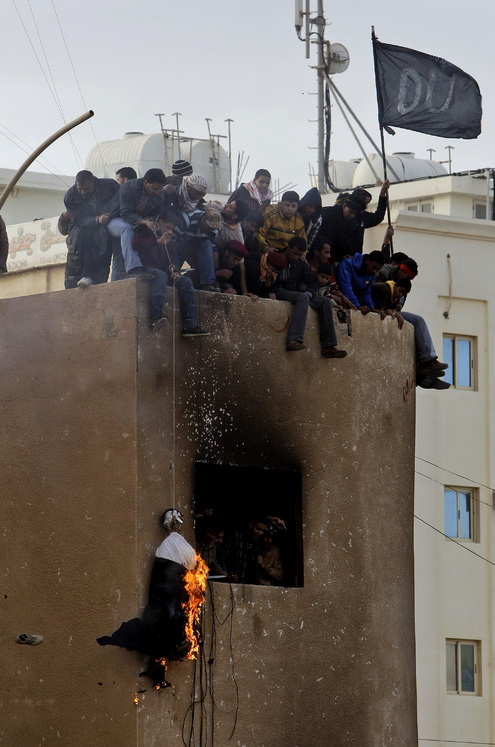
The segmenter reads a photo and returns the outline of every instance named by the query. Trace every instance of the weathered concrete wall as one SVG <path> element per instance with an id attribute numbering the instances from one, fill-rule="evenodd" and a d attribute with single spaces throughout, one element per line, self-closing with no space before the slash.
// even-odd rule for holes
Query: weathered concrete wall
<path id="1" fill-rule="evenodd" d="M 163 537 L 155 519 L 172 501 L 175 463 L 175 503 L 186 515 L 185 535 L 193 543 L 191 505 L 195 461 L 301 471 L 304 542 L 304 587 L 289 589 L 211 583 L 205 621 L 206 675 L 213 680 L 215 709 L 207 693 L 205 726 L 219 744 L 227 744 L 235 720 L 237 682 L 239 703 L 233 744 L 273 747 L 280 745 L 416 745 L 412 523 L 413 507 L 414 395 L 409 392 L 413 363 L 412 329 L 397 330 L 395 322 L 353 314 L 351 338 L 341 337 L 349 356 L 336 363 L 319 357 L 316 316 L 312 312 L 303 353 L 285 354 L 284 345 L 289 308 L 286 304 L 200 294 L 201 323 L 214 333 L 208 339 L 186 340 L 172 336 L 172 324 L 157 335 L 147 330 L 145 287 L 129 282 L 1 301 L 2 447 L 0 458 L 3 580 L 2 693 L 1 739 L 6 744 L 157 746 L 182 744 L 182 726 L 188 739 L 195 665 L 197 696 L 200 685 L 199 666 L 190 661 L 170 665 L 168 676 L 175 689 L 155 692 L 138 675 L 144 664 L 141 656 L 112 647 L 101 649 L 94 640 L 135 615 L 145 603 L 154 549 Z M 15 645 L 15 635 L 23 631 L 43 633 L 46 641 L 36 648 Z M 199 744 L 200 706 L 195 707 L 195 734 Z M 212 639 L 212 599 L 216 614 L 215 635 Z M 134 693 L 146 688 L 135 707 Z"/>

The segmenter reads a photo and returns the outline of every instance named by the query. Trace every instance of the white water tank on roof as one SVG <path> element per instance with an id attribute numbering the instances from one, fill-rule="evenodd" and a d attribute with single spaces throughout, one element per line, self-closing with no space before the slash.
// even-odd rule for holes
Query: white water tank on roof
<path id="1" fill-rule="evenodd" d="M 417 159 L 412 152 L 403 152 L 387 155 L 387 163 L 388 177 L 391 183 L 395 183 L 409 180 L 426 178 L 443 175 L 448 173 L 442 164 L 433 160 Z M 364 158 L 354 172 L 353 183 L 354 188 L 364 185 L 375 185 L 378 180 Z M 382 157 L 375 153 L 367 156 L 380 180 L 383 180 L 383 164 Z M 393 174 L 394 170 L 398 177 Z"/>
<path id="2" fill-rule="evenodd" d="M 347 161 L 342 161 L 330 160 L 328 164 L 329 174 L 330 180 L 335 187 L 341 191 L 348 190 L 352 188 L 354 174 L 361 159 L 355 159 Z"/>
<path id="3" fill-rule="evenodd" d="M 228 154 L 216 140 L 202 140 L 172 137 L 169 133 L 165 138 L 162 133 L 146 134 L 139 132 L 127 132 L 118 140 L 101 142 L 93 147 L 86 158 L 85 168 L 91 171 L 95 176 L 114 178 L 117 170 L 125 166 L 133 167 L 140 178 L 149 168 L 160 168 L 170 176 L 172 163 L 180 158 L 190 162 L 194 171 L 206 176 L 209 192 L 229 193 L 229 176 L 230 172 Z"/>

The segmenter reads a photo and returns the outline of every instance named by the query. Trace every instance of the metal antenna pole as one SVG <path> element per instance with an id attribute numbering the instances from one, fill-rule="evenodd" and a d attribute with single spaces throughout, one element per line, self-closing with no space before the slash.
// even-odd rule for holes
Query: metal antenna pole
<path id="1" fill-rule="evenodd" d="M 231 192 L 233 191 L 232 178 L 232 161 L 231 138 L 231 124 L 234 120 L 228 117 L 225 121 L 228 125 L 228 147 L 229 169 L 229 187 Z"/>
<path id="2" fill-rule="evenodd" d="M 436 152 L 436 150 L 432 148 L 427 149 L 427 151 L 428 153 L 429 151 L 429 160 L 433 160 L 432 157 L 432 153 Z"/>
<path id="3" fill-rule="evenodd" d="M 211 118 L 204 118 L 207 123 L 208 132 L 212 150 L 212 155 L 213 177 L 215 192 L 218 188 L 217 181 L 217 173 L 215 153 L 215 147 L 214 140 L 212 137 L 211 130 L 210 126 Z"/>
<path id="4" fill-rule="evenodd" d="M 324 79 L 325 67 L 323 51 L 325 24 L 325 20 L 323 12 L 323 0 L 318 0 L 318 15 L 313 22 L 317 28 L 318 65 L 317 70 L 318 116 L 318 189 L 322 194 L 325 190 L 325 175 L 324 152 Z"/>
<path id="5" fill-rule="evenodd" d="M 383 152 L 374 141 L 366 129 L 350 106 L 333 81 L 328 75 L 325 75 L 326 79 L 334 92 L 340 99 L 349 112 L 373 146 L 376 152 L 383 158 Z M 400 177 L 392 167 L 388 161 L 387 162 L 388 167 L 398 182 L 402 181 Z"/>
<path id="6" fill-rule="evenodd" d="M 162 133 L 164 144 L 164 170 L 167 175 L 168 172 L 168 168 L 167 145 L 167 140 L 166 133 L 164 128 L 162 118 L 166 115 L 163 113 L 158 113 L 154 115 L 159 118 L 160 128 Z"/>
<path id="7" fill-rule="evenodd" d="M 176 117 L 176 128 L 177 134 L 178 156 L 179 161 L 181 158 L 180 138 L 179 117 L 182 116 L 180 112 L 176 112 L 171 115 Z"/>

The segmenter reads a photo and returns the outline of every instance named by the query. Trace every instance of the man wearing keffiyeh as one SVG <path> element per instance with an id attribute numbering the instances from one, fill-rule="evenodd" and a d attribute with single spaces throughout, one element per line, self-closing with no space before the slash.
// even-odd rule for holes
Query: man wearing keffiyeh
<path id="1" fill-rule="evenodd" d="M 250 209 L 257 208 L 263 211 L 270 203 L 273 197 L 273 193 L 270 187 L 271 177 L 270 172 L 265 169 L 259 169 L 256 173 L 254 178 L 251 182 L 242 184 L 238 189 L 233 192 L 228 201 L 239 200 L 247 203 Z"/>

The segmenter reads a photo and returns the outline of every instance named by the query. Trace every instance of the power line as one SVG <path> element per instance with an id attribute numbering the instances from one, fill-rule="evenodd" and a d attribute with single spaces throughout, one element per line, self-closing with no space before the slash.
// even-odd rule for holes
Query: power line
<path id="1" fill-rule="evenodd" d="M 0 134 L 8 140 L 23 152 L 29 155 L 32 153 L 33 149 L 19 137 L 13 133 L 4 125 L 0 123 L 0 128 L 4 128 L 8 132 L 14 136 L 18 141 L 27 147 L 23 147 L 5 133 L 0 131 Z M 67 188 L 71 185 L 62 179 L 47 166 L 42 163 L 40 159 L 35 159 L 39 166 L 47 171 L 56 178 Z M 62 171 L 45 159 L 42 159 L 54 169 L 60 172 L 61 176 L 65 176 Z"/>
<path id="2" fill-rule="evenodd" d="M 54 0 L 51 0 L 52 7 L 56 18 L 59 29 L 67 54 L 81 98 L 84 108 L 88 110 L 75 68 L 70 52 L 62 27 L 55 5 Z M 90 120 L 89 122 L 95 142 L 105 175 L 106 173 L 105 163 L 98 143 L 92 121 Z"/>
<path id="3" fill-rule="evenodd" d="M 449 473 L 455 476 L 473 483 L 478 486 L 483 487 L 489 490 L 494 491 L 495 489 L 488 485 L 486 485 L 473 479 L 452 471 L 423 458 L 416 456 L 416 458 L 441 470 Z"/>
<path id="4" fill-rule="evenodd" d="M 415 474 L 422 476 L 444 487 L 446 487 L 445 483 L 435 479 L 415 469 Z M 487 506 L 493 509 L 493 504 L 482 500 L 473 494 L 471 495 L 471 499 L 479 503 Z M 447 471 L 449 470 L 444 470 Z"/>
<path id="5" fill-rule="evenodd" d="M 476 552 L 472 550 L 464 544 L 457 541 L 429 523 L 415 514 L 414 513 L 414 517 L 418 520 L 446 538 L 451 541 L 459 547 L 467 551 L 480 558 L 491 565 L 495 567 L 495 562 L 493 562 Z"/>
<path id="6" fill-rule="evenodd" d="M 31 38 L 17 6 L 15 0 L 11 0 L 16 11 L 29 43 L 37 61 L 46 83 L 64 123 L 67 124 L 54 82 L 52 87 Z M 31 6 L 28 0 L 29 6 L 33 20 L 43 52 L 47 66 L 53 81 L 53 79 L 41 38 Z M 78 152 L 72 137 L 73 136 L 69 136 L 77 163 L 78 161 L 82 166 L 82 160 Z"/>

